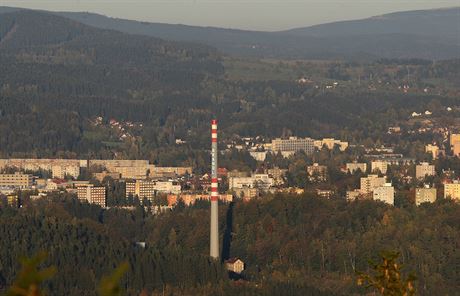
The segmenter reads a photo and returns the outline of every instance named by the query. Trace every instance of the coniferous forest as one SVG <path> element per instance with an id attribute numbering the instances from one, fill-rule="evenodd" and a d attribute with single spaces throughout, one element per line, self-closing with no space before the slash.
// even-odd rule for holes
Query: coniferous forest
<path id="1" fill-rule="evenodd" d="M 127 295 L 137 295 L 142 291 L 160 294 L 165 290 L 172 295 L 280 295 L 279 290 L 284 295 L 341 295 L 360 294 L 367 290 L 356 285 L 356 271 L 366 272 L 369 268 L 368 261 L 376 258 L 381 251 L 399 252 L 404 272 L 415 272 L 417 295 L 453 295 L 457 294 L 459 273 L 458 264 L 459 229 L 460 206 L 452 202 L 443 201 L 430 205 L 395 208 L 371 201 L 348 203 L 338 200 L 325 200 L 309 196 L 290 196 L 277 195 L 245 203 L 240 201 L 220 207 L 220 226 L 222 258 L 239 257 L 245 261 L 246 268 L 239 281 L 230 280 L 222 264 L 209 259 L 209 204 L 201 201 L 192 207 L 177 206 L 173 211 L 154 216 L 139 207 L 132 211 L 116 209 L 104 210 L 97 206 L 78 203 L 74 198 L 54 196 L 54 200 L 42 200 L 31 202 L 22 209 L 3 207 L 0 211 L 0 273 L 3 287 L 10 285 L 18 270 L 20 256 L 31 256 L 42 250 L 47 252 L 46 264 L 57 267 L 57 274 L 44 284 L 49 295 L 94 295 L 101 277 L 110 273 L 123 262 L 129 262 L 129 270 L 122 279 L 121 284 Z M 145 249 L 135 242 L 146 242 Z"/>

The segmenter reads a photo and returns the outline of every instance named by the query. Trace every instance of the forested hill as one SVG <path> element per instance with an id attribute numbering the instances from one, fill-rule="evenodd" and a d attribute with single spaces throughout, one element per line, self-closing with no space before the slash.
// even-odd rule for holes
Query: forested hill
<path id="1" fill-rule="evenodd" d="M 219 60 L 219 55 L 215 49 L 203 45 L 188 43 L 172 42 L 150 37 L 131 35 L 111 30 L 101 30 L 61 17 L 47 13 L 27 10 L 13 12 L 4 14 L 0 19 L 0 49 L 2 54 L 13 54 L 20 59 L 31 59 L 35 62 L 39 62 L 42 57 L 47 56 L 47 61 L 56 64 L 77 61 L 81 63 L 95 65 L 114 65 L 130 67 L 140 67 L 145 71 L 156 72 L 159 78 L 168 71 L 182 72 L 186 76 L 192 76 L 199 73 L 209 73 L 217 76 L 222 70 Z M 17 55 L 19 51 L 22 55 Z"/>
<path id="2" fill-rule="evenodd" d="M 221 51 L 231 55 L 295 59 L 299 58 L 324 59 L 351 58 L 355 59 L 402 58 L 445 59 L 460 57 L 459 30 L 460 25 L 458 15 L 459 7 L 449 9 L 413 11 L 388 14 L 360 20 L 332 23 L 278 32 L 267 32 L 168 24 L 141 22 L 107 17 L 99 14 L 74 12 L 52 12 L 55 14 L 69 18 L 85 24 L 100 28 L 111 29 L 133 34 L 139 34 L 177 41 L 191 41 L 206 44 L 217 48 Z M 0 13 L 4 11 L 11 12 L 14 8 L 0 8 Z"/>

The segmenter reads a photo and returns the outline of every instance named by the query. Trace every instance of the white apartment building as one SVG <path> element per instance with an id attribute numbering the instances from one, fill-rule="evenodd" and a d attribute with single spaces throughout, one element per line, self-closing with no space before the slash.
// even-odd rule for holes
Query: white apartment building
<path id="1" fill-rule="evenodd" d="M 422 163 L 416 166 L 416 178 L 419 179 L 423 179 L 428 176 L 434 176 L 435 174 L 435 166 L 425 162 Z"/>
<path id="2" fill-rule="evenodd" d="M 444 186 L 444 198 L 447 199 L 449 198 L 458 201 L 460 201 L 460 182 L 459 180 L 455 180 L 451 183 L 445 183 Z"/>
<path id="3" fill-rule="evenodd" d="M 86 185 L 80 184 L 82 185 L 77 186 L 77 195 L 79 200 L 81 201 L 85 201 L 89 203 L 100 205 L 102 207 L 106 207 L 106 187 L 102 186 L 97 187 L 91 184 L 84 184 Z"/>
<path id="4" fill-rule="evenodd" d="M 340 140 L 337 140 L 333 138 L 325 138 L 321 140 L 315 140 L 314 143 L 315 148 L 321 150 L 324 146 L 330 150 L 332 150 L 336 145 L 338 146 L 340 151 L 344 151 L 346 150 L 348 146 L 348 142 L 344 142 Z"/>
<path id="5" fill-rule="evenodd" d="M 436 188 L 425 187 L 423 188 L 416 188 L 415 195 L 415 202 L 417 206 L 421 205 L 423 203 L 433 203 L 436 201 L 437 193 Z"/>
<path id="6" fill-rule="evenodd" d="M 25 189 L 30 188 L 33 184 L 33 176 L 31 175 L 17 172 L 13 174 L 0 174 L 0 187 L 9 187 L 14 188 Z"/>
<path id="7" fill-rule="evenodd" d="M 395 193 L 394 188 L 391 183 L 386 183 L 382 186 L 381 186 L 374 188 L 373 193 L 373 199 L 377 201 L 381 201 L 391 205 L 394 205 L 394 195 Z"/>
<path id="8" fill-rule="evenodd" d="M 378 177 L 378 175 L 370 175 L 367 177 L 362 177 L 360 180 L 360 191 L 362 195 L 367 195 L 372 193 L 375 188 L 382 186 L 386 183 L 385 177 Z"/>
<path id="9" fill-rule="evenodd" d="M 171 181 L 164 181 L 142 180 L 138 180 L 130 182 L 126 182 L 126 196 L 132 195 L 137 197 L 141 200 L 145 198 L 151 199 L 156 193 L 177 194 L 181 193 L 181 185 L 175 183 Z"/>
<path id="10" fill-rule="evenodd" d="M 272 178 L 267 174 L 254 174 L 250 177 L 230 177 L 229 180 L 229 189 L 241 189 L 246 187 L 249 188 L 258 188 L 263 190 L 267 190 L 268 189 L 274 185 L 274 179 Z"/>
<path id="11" fill-rule="evenodd" d="M 308 155 L 309 154 L 313 153 L 315 148 L 314 144 L 314 140 L 310 138 L 303 138 L 291 137 L 288 139 L 282 139 L 278 138 L 272 140 L 272 145 L 271 147 L 273 152 L 277 153 L 278 151 L 285 152 L 305 151 Z"/>
<path id="12" fill-rule="evenodd" d="M 380 171 L 382 174 L 386 174 L 388 167 L 388 162 L 386 161 L 380 160 L 376 160 L 371 162 L 371 169 L 373 173 Z"/>
<path id="13" fill-rule="evenodd" d="M 353 174 L 355 171 L 360 170 L 364 173 L 367 171 L 367 163 L 360 163 L 355 162 L 351 163 L 347 163 L 346 166 L 346 170 L 351 173 Z"/>

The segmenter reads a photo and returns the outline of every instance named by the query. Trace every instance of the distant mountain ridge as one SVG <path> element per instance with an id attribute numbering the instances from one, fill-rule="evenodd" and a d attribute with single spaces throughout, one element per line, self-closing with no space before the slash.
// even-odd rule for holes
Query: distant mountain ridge
<path id="1" fill-rule="evenodd" d="M 97 28 L 110 29 L 132 34 L 145 35 L 175 41 L 185 41 L 202 43 L 214 47 L 227 54 L 239 56 L 247 56 L 273 58 L 348 59 L 405 58 L 440 59 L 460 58 L 460 8 L 425 10 L 392 13 L 360 20 L 337 22 L 277 32 L 269 32 L 253 31 L 156 23 L 141 22 L 107 17 L 100 14 L 76 12 L 51 12 Z M 12 8 L 0 7 L 0 13 L 10 12 L 18 9 Z"/>

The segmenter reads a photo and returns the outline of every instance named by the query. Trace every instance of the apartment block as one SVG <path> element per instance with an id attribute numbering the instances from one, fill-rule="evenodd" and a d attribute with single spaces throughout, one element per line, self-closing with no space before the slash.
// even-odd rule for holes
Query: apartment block
<path id="1" fill-rule="evenodd" d="M 457 201 L 460 201 L 460 182 L 459 180 L 455 180 L 450 183 L 445 183 L 444 186 L 444 198 L 447 199 L 453 199 Z"/>
<path id="2" fill-rule="evenodd" d="M 437 195 L 437 191 L 436 188 L 433 188 L 425 187 L 423 188 L 416 188 L 415 195 L 415 202 L 417 206 L 421 205 L 423 203 L 434 203 L 436 200 Z"/>
<path id="3" fill-rule="evenodd" d="M 78 165 L 53 165 L 52 168 L 52 177 L 55 178 L 63 179 L 68 176 L 68 177 L 77 178 L 80 174 L 80 166 Z"/>
<path id="4" fill-rule="evenodd" d="M 388 167 L 388 162 L 383 160 L 376 160 L 371 162 L 371 169 L 374 173 L 379 171 L 383 174 L 386 174 Z"/>
<path id="5" fill-rule="evenodd" d="M 86 185 L 80 184 L 82 185 L 77 186 L 77 195 L 79 200 L 83 202 L 84 201 L 88 202 L 89 203 L 96 204 L 102 207 L 106 207 L 106 188 L 102 186 L 97 186 L 97 187 L 91 184 L 84 184 Z"/>
<path id="6" fill-rule="evenodd" d="M 453 155 L 456 156 L 460 156 L 460 134 L 451 134 L 450 137 L 450 144 L 452 151 Z"/>
<path id="7" fill-rule="evenodd" d="M 351 163 L 347 163 L 346 166 L 346 171 L 352 173 L 352 174 L 357 171 L 360 170 L 364 173 L 367 171 L 367 163 L 360 163 L 355 162 Z"/>
<path id="8" fill-rule="evenodd" d="M 275 153 L 279 151 L 283 152 L 287 152 L 304 151 L 308 154 L 312 154 L 313 153 L 315 148 L 314 144 L 314 140 L 310 138 L 303 138 L 291 137 L 287 139 L 282 139 L 278 138 L 272 140 L 272 149 Z"/>
<path id="9" fill-rule="evenodd" d="M 15 188 L 24 189 L 30 188 L 33 184 L 33 179 L 32 175 L 20 173 L 18 171 L 17 173 L 11 174 L 0 174 L 0 187 L 11 187 Z"/>
<path id="10" fill-rule="evenodd" d="M 381 186 L 374 188 L 373 193 L 373 199 L 375 200 L 384 202 L 391 205 L 394 205 L 394 195 L 395 193 L 394 188 L 391 183 L 386 183 L 382 186 Z"/>
<path id="11" fill-rule="evenodd" d="M 274 179 L 272 178 L 267 174 L 254 174 L 250 177 L 230 177 L 229 180 L 229 188 L 232 189 L 241 189 L 246 187 L 251 188 L 258 188 L 263 190 L 267 190 L 268 189 L 274 185 Z"/>
<path id="12" fill-rule="evenodd" d="M 324 147 L 328 148 L 330 150 L 334 149 L 335 146 L 339 146 L 338 147 L 340 151 L 345 151 L 348 147 L 348 142 L 344 142 L 333 138 L 325 138 L 321 140 L 315 140 L 314 143 L 315 148 L 319 149 L 320 150 Z"/>
<path id="13" fill-rule="evenodd" d="M 382 186 L 386 183 L 385 177 L 379 177 L 376 175 L 370 175 L 367 177 L 362 177 L 360 180 L 360 191 L 362 195 L 368 195 L 372 193 L 375 188 Z"/>
<path id="14" fill-rule="evenodd" d="M 181 191 L 181 186 L 170 181 L 164 181 L 142 180 L 137 180 L 130 182 L 126 182 L 126 196 L 132 195 L 137 197 L 141 200 L 145 198 L 151 199 L 156 193 L 166 193 L 179 194 Z"/>
<path id="15" fill-rule="evenodd" d="M 432 159 L 437 159 L 440 153 L 440 150 L 438 146 L 430 144 L 429 144 L 425 146 L 425 151 L 426 153 L 430 153 L 432 155 Z"/>
<path id="16" fill-rule="evenodd" d="M 416 165 L 416 178 L 419 179 L 423 179 L 428 176 L 434 176 L 435 174 L 435 166 L 425 162 L 418 165 Z"/>

